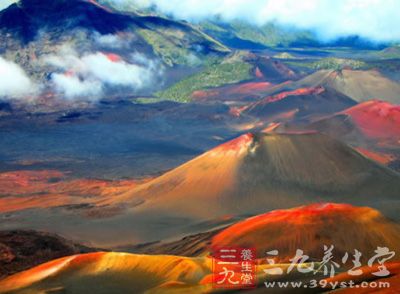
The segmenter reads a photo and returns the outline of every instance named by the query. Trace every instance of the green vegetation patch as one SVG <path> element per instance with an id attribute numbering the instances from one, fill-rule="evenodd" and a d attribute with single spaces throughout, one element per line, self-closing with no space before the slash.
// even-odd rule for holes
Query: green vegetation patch
<path id="1" fill-rule="evenodd" d="M 346 68 L 357 69 L 365 69 L 369 67 L 367 63 L 363 61 L 359 60 L 352 59 L 336 58 L 324 58 L 323 59 L 311 62 L 291 61 L 286 62 L 288 65 L 304 67 L 319 70 L 325 69 L 338 70 Z"/>
<path id="2" fill-rule="evenodd" d="M 317 44 L 316 38 L 312 32 L 304 30 L 300 30 L 286 29 L 271 23 L 260 26 L 252 25 L 245 22 L 236 20 L 226 24 L 210 21 L 205 21 L 200 24 L 201 28 L 214 37 L 223 40 L 227 37 L 235 37 L 244 40 L 251 41 L 251 42 L 269 47 L 273 47 L 282 46 L 287 47 L 294 43 L 298 43 L 298 45 L 305 44 L 311 45 L 312 44 Z"/>
<path id="3" fill-rule="evenodd" d="M 163 91 L 156 93 L 156 95 L 161 100 L 170 100 L 180 102 L 189 102 L 191 99 L 191 95 L 194 91 L 203 90 L 220 86 L 239 82 L 251 78 L 250 72 L 252 68 L 251 64 L 244 62 L 225 62 L 220 63 L 215 63 L 208 66 L 202 71 L 180 81 L 169 88 Z"/>
<path id="4" fill-rule="evenodd" d="M 175 64 L 187 64 L 189 61 L 188 57 L 190 54 L 190 52 L 182 46 L 177 46 L 171 39 L 166 37 L 167 36 L 154 31 L 146 29 L 141 29 L 137 31 L 145 40 L 149 44 L 152 46 L 154 51 L 167 65 L 172 66 Z M 182 33 L 176 31 L 176 36 L 180 36 Z M 170 37 L 173 32 L 169 32 Z"/>
<path id="5" fill-rule="evenodd" d="M 188 27 L 188 31 L 176 28 L 166 28 L 138 29 L 139 35 L 150 45 L 151 45 L 154 51 L 163 61 L 163 62 L 169 66 L 180 65 L 197 66 L 202 63 L 204 54 L 200 52 L 196 52 L 196 48 L 192 48 L 194 44 L 205 44 L 210 49 L 222 53 L 228 53 L 229 49 L 205 34 L 192 27 Z"/>

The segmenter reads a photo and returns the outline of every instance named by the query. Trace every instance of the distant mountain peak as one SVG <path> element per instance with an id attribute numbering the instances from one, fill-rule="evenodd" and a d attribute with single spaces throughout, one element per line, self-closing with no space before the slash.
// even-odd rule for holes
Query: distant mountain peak
<path id="1" fill-rule="evenodd" d="M 87 5 L 89 4 L 105 10 L 111 11 L 109 8 L 102 5 L 94 0 L 18 0 L 17 5 L 21 8 L 28 9 L 40 9 L 46 11 L 56 10 L 60 8 L 73 8 L 77 5 Z"/>
<path id="2" fill-rule="evenodd" d="M 100 5 L 96 1 L 76 0 L 20 0 L 19 2 L 12 5 L 6 9 L 0 12 L 0 28 L 7 30 L 13 33 L 15 39 L 19 36 L 24 42 L 33 40 L 38 32 L 43 29 L 47 31 L 68 31 L 75 28 L 79 28 L 97 31 L 103 34 L 112 33 L 127 28 L 128 24 L 134 20 L 131 16 L 114 13 L 107 8 Z"/>

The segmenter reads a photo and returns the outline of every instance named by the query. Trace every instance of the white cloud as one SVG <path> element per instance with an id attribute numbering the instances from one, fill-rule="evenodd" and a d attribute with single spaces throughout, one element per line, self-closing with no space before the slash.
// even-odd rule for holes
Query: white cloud
<path id="1" fill-rule="evenodd" d="M 34 84 L 22 68 L 17 64 L 13 62 L 9 61 L 5 59 L 0 56 L 0 98 L 7 99 L 23 99 L 30 95 L 34 95 L 37 89 L 36 85 Z"/>
<path id="2" fill-rule="evenodd" d="M 163 13 L 171 14 L 180 19 L 199 20 L 219 15 L 225 20 L 240 19 L 258 25 L 273 21 L 282 24 L 316 31 L 321 38 L 328 39 L 351 35 L 358 35 L 376 41 L 400 41 L 400 18 L 397 14 L 400 10 L 400 0 L 394 0 L 108 0 L 103 2 L 112 1 L 117 4 L 135 4 L 142 7 L 148 7 L 155 4 Z M 0 10 L 5 8 L 16 0 L 0 0 Z M 112 36 L 105 36 L 103 41 L 111 45 Z"/>
<path id="3" fill-rule="evenodd" d="M 358 35 L 376 41 L 400 41 L 400 18 L 397 14 L 400 10 L 400 0 L 394 0 L 106 0 L 117 4 L 132 3 L 142 7 L 148 7 L 155 4 L 162 12 L 171 14 L 180 19 L 199 20 L 219 15 L 225 20 L 240 19 L 259 25 L 274 21 L 282 24 L 316 31 L 321 38 L 328 39 L 351 35 Z M 0 0 L 0 10 L 5 8 L 16 0 Z M 106 35 L 103 41 L 109 44 L 113 37 Z"/>
<path id="4" fill-rule="evenodd" d="M 129 46 L 130 36 L 125 36 L 123 37 L 118 35 L 110 34 L 102 35 L 96 32 L 95 34 L 94 32 L 94 41 L 99 45 L 106 48 L 115 49 L 127 48 Z"/>
<path id="5" fill-rule="evenodd" d="M 12 4 L 18 1 L 16 0 L 0 0 L 0 10 L 2 10 L 6 8 Z"/>
<path id="6" fill-rule="evenodd" d="M 102 95 L 102 85 L 99 81 L 86 79 L 87 80 L 83 80 L 78 77 L 74 75 L 62 74 L 58 73 L 54 73 L 52 76 L 52 80 L 57 90 L 65 95 L 68 99 L 81 98 L 86 97 L 90 100 L 95 100 Z"/>
<path id="7" fill-rule="evenodd" d="M 82 57 L 81 60 L 85 65 L 88 74 L 105 83 L 118 86 L 128 86 L 137 89 L 143 88 L 149 81 L 151 79 L 152 73 L 149 69 L 135 64 L 131 64 L 124 61 L 123 60 L 113 61 L 107 55 L 98 52 L 98 53 L 87 55 Z"/>
<path id="8" fill-rule="evenodd" d="M 330 39 L 343 36 L 358 35 L 376 41 L 400 41 L 400 19 L 399 15 L 400 7 L 400 1 L 396 0 L 251 0 L 136 0 L 135 3 L 145 8 L 155 4 L 163 13 L 172 14 L 177 18 L 197 21 L 218 15 L 226 20 L 239 19 L 258 25 L 274 21 L 281 24 L 304 29 L 310 29 L 316 31 L 319 36 L 324 39 Z M 119 4 L 129 0 L 112 0 Z"/>
<path id="9" fill-rule="evenodd" d="M 162 68 L 158 63 L 148 59 L 145 56 L 135 53 L 126 61 L 118 55 L 111 53 L 106 53 L 98 52 L 79 55 L 74 49 L 67 47 L 63 47 L 58 54 L 43 57 L 44 62 L 56 68 L 55 72 L 51 76 L 51 80 L 57 90 L 64 95 L 68 99 L 80 99 L 84 98 L 90 100 L 97 99 L 102 96 L 105 89 L 115 87 L 123 87 L 135 92 L 149 87 L 162 72 Z"/>

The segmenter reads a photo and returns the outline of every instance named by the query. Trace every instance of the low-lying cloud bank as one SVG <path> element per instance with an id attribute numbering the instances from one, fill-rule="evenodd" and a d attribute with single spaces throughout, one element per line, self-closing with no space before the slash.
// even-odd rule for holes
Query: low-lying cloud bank
<path id="1" fill-rule="evenodd" d="M 133 35 L 125 34 L 121 35 L 115 34 L 109 34 L 103 35 L 99 33 L 95 32 L 92 37 L 95 44 L 101 47 L 109 49 L 129 49 L 130 45 L 131 40 L 132 42 Z"/>
<path id="2" fill-rule="evenodd" d="M 11 61 L 6 60 L 0 56 L 0 99 L 24 99 L 28 96 L 32 96 L 36 94 L 37 88 L 35 84 L 28 76 L 24 70 L 17 64 Z"/>
<path id="3" fill-rule="evenodd" d="M 104 90 L 109 87 L 121 87 L 136 92 L 150 87 L 157 77 L 162 74 L 162 67 L 157 63 L 137 53 L 133 53 L 128 61 L 116 54 L 99 52 L 91 53 L 86 53 L 81 56 L 73 49 L 65 47 L 58 54 L 43 57 L 44 62 L 56 68 L 55 72 L 51 74 L 51 81 L 56 89 L 68 99 L 81 99 L 86 97 L 90 100 L 95 100 L 104 95 Z"/>
<path id="4" fill-rule="evenodd" d="M 396 0 L 270 0 L 149 0 L 106 0 L 112 1 L 116 4 L 125 4 L 134 2 L 139 6 L 145 8 L 156 6 L 161 12 L 172 15 L 177 18 L 198 21 L 218 16 L 225 20 L 240 19 L 256 25 L 262 25 L 269 22 L 275 22 L 282 25 L 303 29 L 309 29 L 315 31 L 320 38 L 327 40 L 348 36 L 355 35 L 379 42 L 400 41 L 400 18 L 398 14 L 400 10 L 400 1 Z"/>
<path id="5" fill-rule="evenodd" d="M 37 82 L 19 65 L 0 56 L 0 100 L 24 100 L 32 102 L 42 94 L 51 92 L 61 99 L 80 101 L 95 101 L 111 94 L 139 94 L 143 91 L 157 87 L 162 79 L 164 66 L 158 61 L 150 59 L 139 53 L 133 52 L 123 57 L 118 54 L 94 50 L 79 54 L 73 47 L 65 45 L 54 53 L 40 56 L 31 66 L 48 73 L 47 78 Z M 111 35 L 106 37 L 106 46 L 108 41 L 117 38 Z"/>

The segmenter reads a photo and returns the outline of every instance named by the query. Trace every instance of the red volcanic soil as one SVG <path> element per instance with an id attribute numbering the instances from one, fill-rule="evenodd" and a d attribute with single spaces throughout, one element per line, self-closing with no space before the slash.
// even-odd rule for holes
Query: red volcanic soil
<path id="1" fill-rule="evenodd" d="M 400 248 L 400 226 L 386 219 L 376 210 L 366 207 L 357 207 L 346 204 L 328 204 L 314 204 L 286 210 L 277 210 L 261 215 L 253 217 L 233 225 L 216 235 L 212 241 L 212 247 L 236 246 L 241 247 L 255 247 L 260 257 L 265 257 L 265 252 L 273 250 L 280 250 L 277 259 L 281 262 L 286 262 L 293 257 L 297 249 L 301 249 L 312 258 L 322 259 L 324 245 L 335 245 L 334 253 L 341 257 L 347 252 L 351 254 L 356 249 L 362 252 L 365 256 L 369 256 L 379 246 L 386 246 L 397 253 Z"/>
<path id="2" fill-rule="evenodd" d="M 194 91 L 191 96 L 193 100 L 198 101 L 206 101 L 211 99 L 215 99 L 219 97 L 222 97 L 226 99 L 230 98 L 233 99 L 237 99 L 244 98 L 244 96 L 255 95 L 259 94 L 273 86 L 274 85 L 268 82 L 264 81 L 262 82 L 251 82 L 243 83 L 235 85 L 225 86 L 220 88 L 205 90 Z"/>
<path id="3" fill-rule="evenodd" d="M 317 95 L 322 93 L 326 90 L 322 87 L 314 87 L 316 88 L 310 87 L 312 88 L 300 88 L 295 90 L 287 91 L 274 95 L 266 97 L 263 99 L 259 101 L 251 103 L 245 106 L 239 107 L 235 107 L 231 108 L 230 113 L 234 115 L 234 116 L 238 116 L 245 111 L 272 103 L 280 101 L 288 97 L 293 96 L 313 95 Z"/>
<path id="4" fill-rule="evenodd" d="M 235 94 L 233 93 L 246 94 L 250 94 L 254 92 L 261 91 L 259 92 L 264 91 L 270 88 L 273 84 L 272 84 L 268 82 L 247 82 L 249 83 L 244 83 L 236 86 L 230 89 L 229 93 Z"/>
<path id="5" fill-rule="evenodd" d="M 229 113 L 234 116 L 237 117 L 239 117 L 244 111 L 248 109 L 248 107 L 246 104 L 245 106 L 237 107 L 231 107 Z"/>
<path id="6" fill-rule="evenodd" d="M 113 53 L 104 53 L 107 58 L 111 61 L 114 62 L 118 62 L 122 60 L 121 56 L 118 55 Z"/>
<path id="7" fill-rule="evenodd" d="M 257 78 L 263 78 L 264 76 L 260 69 L 258 68 L 260 67 L 256 67 L 255 72 L 254 73 Z"/>
<path id="8" fill-rule="evenodd" d="M 396 157 L 394 155 L 386 153 L 371 151 L 373 150 L 368 150 L 364 148 L 360 147 L 355 148 L 355 149 L 366 157 L 376 162 L 386 165 L 390 163 L 395 160 L 396 160 Z"/>
<path id="9" fill-rule="evenodd" d="M 104 252 L 92 252 L 94 253 L 83 254 L 79 254 L 75 256 L 74 257 L 71 261 L 70 265 L 73 266 L 80 267 L 78 266 L 83 266 L 89 263 L 92 263 L 99 262 L 104 255 L 108 253 Z"/>
<path id="10" fill-rule="evenodd" d="M 254 136 L 252 133 L 247 133 L 233 140 L 232 140 L 220 145 L 210 151 L 215 153 L 218 152 L 223 152 L 232 151 L 237 152 L 241 150 L 243 148 L 247 148 L 248 144 L 253 140 Z"/>
<path id="11" fill-rule="evenodd" d="M 18 273 L 16 275 L 9 277 L 2 281 L 2 285 L 4 288 L 13 287 L 17 285 L 27 286 L 43 279 L 43 280 L 52 275 L 55 275 L 65 267 L 69 267 L 71 272 L 75 269 L 81 268 L 88 264 L 93 263 L 99 263 L 106 253 L 107 252 L 92 252 L 94 253 L 81 254 L 73 255 L 56 259 L 29 269 L 29 270 Z M 0 293 L 2 293 L 2 289 L 0 289 Z"/>
<path id="12" fill-rule="evenodd" d="M 24 171 L 8 172 L 0 173 L 0 194 L 3 195 L 11 193 L 17 195 L 23 193 L 23 189 L 31 185 L 36 184 L 39 186 L 39 191 L 41 188 L 43 183 L 49 183 L 53 179 L 60 179 L 66 176 L 64 173 L 58 171 L 52 170 L 44 170 L 42 171 Z"/>
<path id="13" fill-rule="evenodd" d="M 108 181 L 92 179 L 69 179 L 67 175 L 58 171 L 50 170 L 43 170 L 41 171 L 21 171 L 0 173 L 0 211 L 1 213 L 32 208 L 44 208 L 65 205 L 80 204 L 89 203 L 94 204 L 101 199 L 103 199 L 109 195 L 126 191 L 137 185 L 139 181 L 128 180 L 120 181 Z"/>
<path id="14" fill-rule="evenodd" d="M 191 96 L 193 100 L 198 101 L 206 101 L 208 98 L 217 96 L 221 93 L 217 90 L 197 90 L 199 91 L 194 91 Z"/>
<path id="15" fill-rule="evenodd" d="M 383 101 L 375 100 L 362 103 L 344 111 L 342 113 L 349 115 L 362 132 L 368 137 L 375 139 L 395 139 L 399 144 L 400 136 L 400 106 Z"/>
<path id="16" fill-rule="evenodd" d="M 290 91 L 286 91 L 272 96 L 266 97 L 262 102 L 266 104 L 282 100 L 289 96 L 311 95 L 317 95 L 322 93 L 322 92 L 326 90 L 322 87 L 318 87 L 314 88 L 301 88 L 294 90 Z"/>

